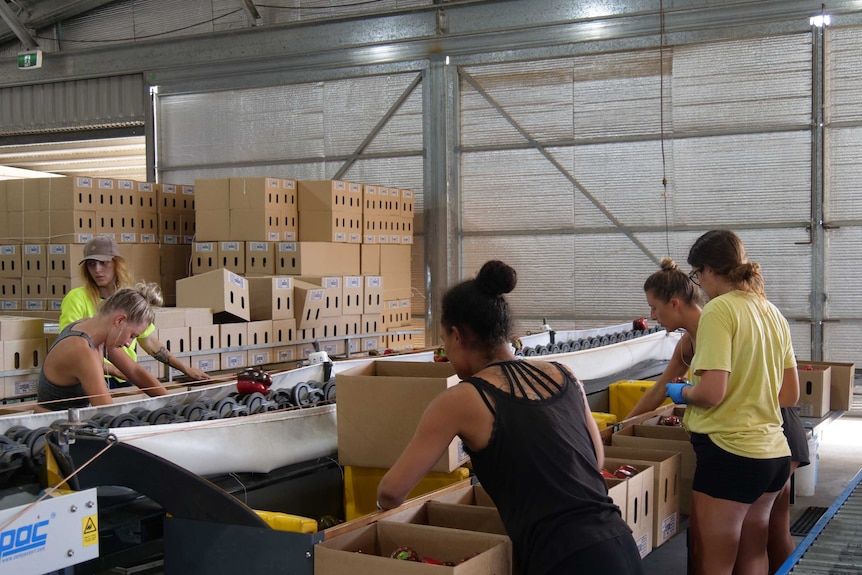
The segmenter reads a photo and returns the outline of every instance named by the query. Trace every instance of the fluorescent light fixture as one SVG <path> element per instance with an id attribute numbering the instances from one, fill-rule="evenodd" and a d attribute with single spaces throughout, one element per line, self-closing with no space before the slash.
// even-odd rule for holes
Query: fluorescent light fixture
<path id="1" fill-rule="evenodd" d="M 810 25 L 816 27 L 825 27 L 831 25 L 831 16 L 826 14 L 821 14 L 810 17 Z"/>

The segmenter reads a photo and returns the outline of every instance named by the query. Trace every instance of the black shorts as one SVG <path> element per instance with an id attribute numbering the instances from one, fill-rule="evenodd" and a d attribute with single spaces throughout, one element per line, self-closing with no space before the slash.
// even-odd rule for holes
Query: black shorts
<path id="1" fill-rule="evenodd" d="M 691 433 L 691 440 L 696 456 L 696 466 L 693 484 L 693 490 L 716 498 L 729 500 L 752 505 L 764 493 L 780 491 L 788 479 L 790 471 L 790 456 L 768 459 L 756 459 L 739 456 L 726 451 L 716 446 L 707 434 Z"/>
<path id="2" fill-rule="evenodd" d="M 605 540 L 573 553 L 549 571 L 549 575 L 568 575 L 574 573 L 581 575 L 605 575 L 609 573 L 624 575 L 642 575 L 644 571 L 638 548 L 631 534 L 627 533 L 614 538 Z"/>
<path id="3" fill-rule="evenodd" d="M 133 384 L 127 381 L 122 381 L 112 376 L 106 376 L 106 382 L 109 389 L 117 389 L 125 387 L 129 387 Z"/>
<path id="4" fill-rule="evenodd" d="M 781 412 L 783 420 L 783 427 L 784 433 L 791 451 L 791 462 L 799 462 L 799 468 L 810 464 L 810 459 L 807 435 L 806 431 L 797 412 L 797 408 L 781 408 Z"/>

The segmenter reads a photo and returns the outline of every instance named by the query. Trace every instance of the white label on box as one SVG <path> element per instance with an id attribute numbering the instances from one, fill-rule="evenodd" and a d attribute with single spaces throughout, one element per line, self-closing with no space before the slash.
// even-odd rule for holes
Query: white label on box
<path id="1" fill-rule="evenodd" d="M 177 245 L 179 244 L 179 240 L 178 236 L 174 235 L 167 235 L 162 237 L 165 244 L 172 245 Z"/>
<path id="2" fill-rule="evenodd" d="M 296 240 L 296 233 L 291 231 L 289 232 L 285 232 L 284 235 L 284 240 L 290 242 L 295 242 Z"/>
<path id="3" fill-rule="evenodd" d="M 649 540 L 649 533 L 645 533 L 640 537 L 636 541 L 636 542 L 641 558 L 645 557 L 649 553 L 650 549 Z"/>
<path id="4" fill-rule="evenodd" d="M 392 235 L 390 238 L 390 242 L 388 243 L 397 244 L 400 242 L 400 236 L 398 235 Z"/>
<path id="5" fill-rule="evenodd" d="M 296 252 L 296 242 L 283 242 L 279 244 L 279 252 Z"/>
<path id="6" fill-rule="evenodd" d="M 275 188 L 279 187 L 278 184 L 278 179 L 276 178 L 267 178 L 266 181 L 266 186 L 269 187 L 275 187 Z"/>
<path id="7" fill-rule="evenodd" d="M 376 349 L 377 345 L 377 340 L 374 338 L 364 339 L 364 345 L 365 351 L 369 351 L 373 349 Z"/>
<path id="8" fill-rule="evenodd" d="M 359 341 L 356 339 L 352 339 L 348 341 L 348 349 L 351 353 L 355 353 L 359 351 Z"/>
<path id="9" fill-rule="evenodd" d="M 50 300 L 50 305 L 49 307 L 50 311 L 61 311 L 62 309 L 62 300 Z"/>
<path id="10" fill-rule="evenodd" d="M 366 281 L 368 287 L 372 287 L 377 288 L 381 287 L 382 277 L 380 276 L 367 276 Z"/>
<path id="11" fill-rule="evenodd" d="M 399 306 L 399 301 L 397 300 L 391 300 L 386 302 L 386 305 L 388 309 L 393 310 L 397 310 Z"/>
<path id="12" fill-rule="evenodd" d="M 35 379 L 23 380 L 14 382 L 14 392 L 16 396 L 25 395 L 34 395 L 37 393 L 38 383 L 38 378 L 33 378 Z"/>
<path id="13" fill-rule="evenodd" d="M 93 187 L 92 183 L 92 179 L 87 177 L 80 177 L 76 178 L 76 186 L 79 187 L 87 187 L 91 188 Z"/>
<path id="14" fill-rule="evenodd" d="M 265 242 L 249 242 L 248 247 L 250 251 L 268 251 L 268 244 Z"/>
<path id="15" fill-rule="evenodd" d="M 153 188 L 152 183 L 146 182 L 139 182 L 138 185 L 138 191 L 147 192 L 152 192 Z"/>
<path id="16" fill-rule="evenodd" d="M 171 184 L 164 184 L 162 188 L 163 193 L 174 194 L 176 194 L 176 186 Z"/>
<path id="17" fill-rule="evenodd" d="M 290 361 L 294 359 L 294 349 L 288 349 L 286 350 L 279 350 L 278 355 L 278 361 L 281 362 L 286 361 Z"/>
<path id="18" fill-rule="evenodd" d="M 118 189 L 127 190 L 132 190 L 134 185 L 134 182 L 130 180 L 121 180 L 117 182 L 117 185 Z"/>
<path id="19" fill-rule="evenodd" d="M 227 367 L 231 368 L 234 367 L 241 367 L 242 361 L 242 355 L 228 355 L 226 358 Z"/>
<path id="20" fill-rule="evenodd" d="M 333 189 L 342 191 L 346 189 L 346 187 L 345 182 L 337 180 L 333 182 Z"/>
<path id="21" fill-rule="evenodd" d="M 25 245 L 23 253 L 27 255 L 37 255 L 42 254 L 41 245 L 37 244 L 33 244 L 29 245 Z"/>
<path id="22" fill-rule="evenodd" d="M 15 310 L 19 309 L 19 304 L 17 300 L 0 300 L 0 309 L 5 310 Z"/>
<path id="23" fill-rule="evenodd" d="M 183 236 L 183 244 L 186 245 L 190 245 L 194 243 L 194 236 Z"/>
<path id="24" fill-rule="evenodd" d="M 388 242 L 389 236 L 387 235 L 380 235 L 378 239 L 379 239 L 379 243 L 383 244 L 384 243 L 390 243 Z"/>
<path id="25" fill-rule="evenodd" d="M 44 310 L 45 304 L 44 306 L 44 301 L 40 300 L 26 300 L 24 304 L 25 309 L 31 311 L 39 311 Z"/>
<path id="26" fill-rule="evenodd" d="M 276 279 L 276 289 L 291 289 L 291 278 L 280 277 Z"/>
<path id="27" fill-rule="evenodd" d="M 135 233 L 121 233 L 121 241 L 125 243 L 134 243 L 136 242 L 137 234 Z"/>
<path id="28" fill-rule="evenodd" d="M 103 179 L 101 178 L 97 180 L 99 189 L 112 189 L 114 188 L 114 184 L 113 180 L 109 179 Z"/>
<path id="29" fill-rule="evenodd" d="M 406 199 L 409 199 L 413 197 L 413 191 L 411 190 L 402 190 L 402 197 Z"/>
<path id="30" fill-rule="evenodd" d="M 340 232 L 335 234 L 335 238 L 334 241 L 339 242 L 345 242 L 346 240 L 346 234 L 342 232 Z"/>
<path id="31" fill-rule="evenodd" d="M 262 352 L 260 353 L 254 353 L 252 356 L 252 365 L 259 365 L 269 363 L 269 352 Z"/>
<path id="32" fill-rule="evenodd" d="M 337 352 L 337 345 L 334 343 L 325 343 L 323 346 L 323 351 L 330 355 L 335 355 Z"/>
<path id="33" fill-rule="evenodd" d="M 195 243 L 194 246 L 195 251 L 200 252 L 214 252 L 214 244 L 210 242 L 202 242 L 200 243 Z"/>
<path id="34" fill-rule="evenodd" d="M 662 535 L 661 540 L 664 541 L 676 534 L 677 530 L 677 514 L 675 511 L 674 513 L 662 521 L 661 527 L 662 531 Z"/>
<path id="35" fill-rule="evenodd" d="M 240 251 L 239 242 L 221 242 L 220 247 L 222 251 Z"/>
<path id="36" fill-rule="evenodd" d="M 16 251 L 16 249 L 14 245 L 2 245 L 4 246 L 0 246 L 0 255 L 15 255 Z"/>
<path id="37" fill-rule="evenodd" d="M 376 243 L 377 236 L 373 234 L 370 234 L 365 236 L 365 243 L 367 243 L 371 244 Z"/>
<path id="38" fill-rule="evenodd" d="M 384 196 L 388 196 L 389 194 L 388 188 L 382 187 L 378 189 L 379 191 L 379 195 Z"/>
<path id="39" fill-rule="evenodd" d="M 283 188 L 288 189 L 295 189 L 295 181 L 290 179 L 283 179 L 282 182 Z"/>
<path id="40" fill-rule="evenodd" d="M 194 195 L 195 190 L 195 186 L 191 186 L 185 185 L 186 186 L 181 186 L 181 188 L 182 194 L 187 195 Z"/>
<path id="41" fill-rule="evenodd" d="M 346 288 L 357 288 L 361 287 L 361 276 L 349 276 L 345 278 Z"/>
<path id="42" fill-rule="evenodd" d="M 361 236 L 355 233 L 350 235 L 350 243 L 361 243 Z"/>
<path id="43" fill-rule="evenodd" d="M 309 296 L 311 301 L 322 301 L 324 298 L 324 291 L 322 290 L 313 290 L 309 292 Z"/>
<path id="44" fill-rule="evenodd" d="M 409 308 L 410 306 L 410 300 L 408 299 L 404 299 L 406 300 L 400 300 L 400 307 L 403 308 Z"/>
<path id="45" fill-rule="evenodd" d="M 48 244 L 48 253 L 56 255 L 65 255 L 67 252 L 67 248 L 65 244 Z"/>
<path id="46" fill-rule="evenodd" d="M 198 369 L 205 371 L 211 371 L 215 369 L 215 364 L 213 359 L 203 359 L 198 362 Z"/>
<path id="47" fill-rule="evenodd" d="M 228 271 L 228 278 L 229 282 L 241 288 L 245 288 L 245 279 L 238 275 Z"/>
<path id="48" fill-rule="evenodd" d="M 279 232 L 275 231 L 269 231 L 271 232 L 267 232 L 267 240 L 272 242 L 277 241 L 280 239 L 279 234 Z"/>
<path id="49" fill-rule="evenodd" d="M 408 244 L 412 243 L 412 236 L 408 235 L 404 235 L 402 239 L 402 244 Z"/>
<path id="50" fill-rule="evenodd" d="M 340 278 L 336 277 L 325 277 L 323 279 L 324 287 L 328 289 L 338 289 L 340 286 Z"/>
<path id="51" fill-rule="evenodd" d="M 361 184 L 351 182 L 350 184 L 349 182 L 349 190 L 354 193 L 361 192 Z"/>
<path id="52" fill-rule="evenodd" d="M 155 243 L 155 235 L 153 234 L 141 234 L 140 239 L 142 244 L 143 243 Z"/>

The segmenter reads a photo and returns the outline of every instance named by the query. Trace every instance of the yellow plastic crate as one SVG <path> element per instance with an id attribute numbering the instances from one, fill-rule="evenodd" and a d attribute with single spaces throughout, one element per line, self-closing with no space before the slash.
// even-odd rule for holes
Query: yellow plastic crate
<path id="1" fill-rule="evenodd" d="M 616 423 L 618 419 L 617 416 L 611 413 L 593 412 L 592 411 L 592 415 L 598 426 L 600 430 L 611 426 Z"/>
<path id="2" fill-rule="evenodd" d="M 647 390 L 655 384 L 655 381 L 637 380 L 623 380 L 610 384 L 608 388 L 609 394 L 609 408 L 610 413 L 616 416 L 619 420 L 623 420 L 631 411 Z M 668 398 L 660 405 L 668 405 L 672 401 Z"/>
<path id="3" fill-rule="evenodd" d="M 316 520 L 306 517 L 278 512 L 255 510 L 255 513 L 269 525 L 273 530 L 301 533 L 316 533 L 318 530 L 318 524 Z"/>
<path id="4" fill-rule="evenodd" d="M 344 496 L 345 516 L 348 521 L 377 511 L 377 489 L 380 481 L 388 469 L 344 466 Z M 432 472 L 426 475 L 408 495 L 407 499 L 411 499 L 461 481 L 469 477 L 469 470 L 464 467 L 460 467 L 451 472 Z"/>

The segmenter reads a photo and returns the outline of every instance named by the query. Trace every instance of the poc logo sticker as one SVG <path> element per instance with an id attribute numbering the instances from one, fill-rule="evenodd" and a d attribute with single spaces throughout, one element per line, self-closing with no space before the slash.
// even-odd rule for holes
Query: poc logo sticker
<path id="1" fill-rule="evenodd" d="M 47 540 L 47 527 L 50 520 L 44 520 L 5 531 L 0 534 L 0 562 L 4 562 L 21 557 L 28 556 L 42 551 L 46 548 Z"/>

